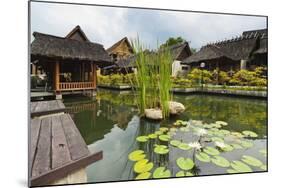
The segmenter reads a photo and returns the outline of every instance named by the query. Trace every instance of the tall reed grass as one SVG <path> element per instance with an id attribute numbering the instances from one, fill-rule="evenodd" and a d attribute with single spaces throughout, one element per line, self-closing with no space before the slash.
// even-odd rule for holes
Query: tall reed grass
<path id="1" fill-rule="evenodd" d="M 136 77 L 136 87 L 135 91 L 138 98 L 138 107 L 141 114 L 143 115 L 146 108 L 161 108 L 163 117 L 166 118 L 169 116 L 169 110 L 168 101 L 170 101 L 172 97 L 171 92 L 172 83 L 170 79 L 172 62 L 173 61 L 172 56 L 168 48 L 163 48 L 159 49 L 155 52 L 149 52 L 140 41 L 138 37 L 137 39 L 132 41 L 133 50 L 136 57 L 135 60 L 137 70 Z"/>

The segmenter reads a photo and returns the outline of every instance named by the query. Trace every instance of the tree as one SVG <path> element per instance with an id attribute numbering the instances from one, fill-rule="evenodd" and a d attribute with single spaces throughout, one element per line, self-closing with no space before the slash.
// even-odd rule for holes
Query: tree
<path id="1" fill-rule="evenodd" d="M 185 42 L 186 40 L 181 37 L 175 37 L 177 38 L 171 37 L 167 40 L 166 41 L 166 42 L 159 47 L 161 48 L 174 45 L 177 44 L 179 44 Z"/>

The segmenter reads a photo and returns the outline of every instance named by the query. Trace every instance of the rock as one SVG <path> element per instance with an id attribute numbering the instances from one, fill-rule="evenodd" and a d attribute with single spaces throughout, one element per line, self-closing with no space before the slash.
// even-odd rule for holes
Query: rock
<path id="1" fill-rule="evenodd" d="M 185 106 L 182 104 L 178 102 L 172 101 L 170 101 L 168 102 L 170 114 L 173 115 L 177 115 L 181 113 L 185 110 Z"/>
<path id="2" fill-rule="evenodd" d="M 149 119 L 158 120 L 159 120 L 163 119 L 162 112 L 162 110 L 160 109 L 154 109 L 150 108 L 152 109 L 145 109 L 144 114 L 145 112 L 145 117 Z"/>

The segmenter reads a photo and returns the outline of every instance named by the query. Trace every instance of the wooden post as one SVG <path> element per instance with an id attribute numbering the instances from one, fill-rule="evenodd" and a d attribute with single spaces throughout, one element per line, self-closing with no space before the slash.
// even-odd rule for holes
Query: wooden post
<path id="1" fill-rule="evenodd" d="M 97 70 L 96 65 L 95 63 L 93 66 L 93 81 L 94 89 L 96 89 L 97 78 L 96 75 L 97 77 L 96 72 L 96 68 Z"/>
<path id="2" fill-rule="evenodd" d="M 60 76 L 59 63 L 57 60 L 55 63 L 55 71 L 54 72 L 55 76 L 55 80 L 54 84 L 55 82 L 55 88 L 54 86 L 55 90 L 55 91 L 59 91 L 61 89 L 59 88 Z"/>

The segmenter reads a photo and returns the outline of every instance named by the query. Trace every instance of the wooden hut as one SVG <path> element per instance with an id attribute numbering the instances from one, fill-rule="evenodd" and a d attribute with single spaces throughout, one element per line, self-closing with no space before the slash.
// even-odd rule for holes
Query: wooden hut
<path id="1" fill-rule="evenodd" d="M 112 62 L 110 57 L 101 44 L 90 42 L 80 27 L 76 26 L 66 37 L 61 37 L 35 32 L 33 34 L 34 40 L 31 44 L 31 62 L 43 67 L 47 75 L 48 90 L 54 91 L 57 98 L 61 98 L 62 94 L 83 93 L 87 92 L 95 95 L 96 83 L 96 74 L 97 66 L 101 67 L 111 65 Z"/>
<path id="2" fill-rule="evenodd" d="M 225 71 L 237 71 L 241 69 L 253 69 L 257 66 L 267 66 L 267 29 L 259 30 L 245 31 L 241 36 L 234 38 L 214 43 L 212 43 L 202 47 L 200 50 L 184 60 L 182 64 L 188 65 L 190 69 L 194 68 L 199 67 L 201 62 L 205 62 L 205 68 L 208 70 L 212 70 L 217 69 Z"/>

